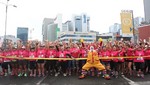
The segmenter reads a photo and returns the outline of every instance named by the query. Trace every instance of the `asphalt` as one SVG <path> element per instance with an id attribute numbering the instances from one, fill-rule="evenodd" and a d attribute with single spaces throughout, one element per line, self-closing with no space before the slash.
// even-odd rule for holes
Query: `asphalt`
<path id="1" fill-rule="evenodd" d="M 120 76 L 117 78 L 111 77 L 111 80 L 105 80 L 104 78 L 100 77 L 92 76 L 88 76 L 84 79 L 78 79 L 78 75 L 67 76 L 65 77 L 61 75 L 60 75 L 57 77 L 56 77 L 53 75 L 48 75 L 44 77 L 23 77 L 11 76 L 3 77 L 5 76 L 0 76 L 0 85 L 150 85 L 150 74 L 147 75 L 146 74 L 144 79 L 136 77 L 136 76 L 129 77 L 125 76 Z"/>
<path id="2" fill-rule="evenodd" d="M 78 79 L 78 76 L 69 76 L 65 77 L 61 75 L 60 75 L 57 77 L 52 76 L 48 75 L 44 77 L 20 77 L 10 76 L 4 77 L 4 76 L 2 77 L 1 75 L 0 80 L 0 85 L 129 85 L 129 84 L 126 80 L 121 77 L 117 78 L 111 78 L 111 80 L 105 80 L 104 78 L 100 77 L 95 77 L 89 76 L 84 79 Z"/>

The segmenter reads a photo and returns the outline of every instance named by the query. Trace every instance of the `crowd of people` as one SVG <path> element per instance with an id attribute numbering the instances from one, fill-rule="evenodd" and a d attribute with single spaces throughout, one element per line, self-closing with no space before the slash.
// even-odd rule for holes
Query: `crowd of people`
<path id="1" fill-rule="evenodd" d="M 106 58 L 108 59 L 100 59 L 100 62 L 105 66 L 107 74 L 116 78 L 120 75 L 124 75 L 131 76 L 135 75 L 138 77 L 144 78 L 144 75 L 150 73 L 150 47 L 149 42 L 141 41 L 141 40 L 136 44 L 135 44 L 130 41 L 126 41 L 122 40 L 118 41 L 108 41 L 104 43 L 102 40 L 93 42 L 94 43 L 86 43 L 83 41 L 77 43 L 73 43 L 71 40 L 67 43 L 58 41 L 53 42 L 43 41 L 45 42 L 33 41 L 28 41 L 25 46 L 24 44 L 23 46 L 22 41 L 18 41 L 16 46 L 15 47 L 11 41 L 8 43 L 8 47 L 4 49 L 0 47 L 0 66 L 2 69 L 0 72 L 1 77 L 2 76 L 9 76 L 7 75 L 18 76 L 29 76 L 34 77 L 39 76 L 44 76 L 50 74 L 50 75 L 59 76 L 57 75 L 61 74 L 64 76 L 70 76 L 76 74 L 81 74 L 82 72 L 82 66 L 86 63 L 86 59 L 78 60 L 75 59 L 80 58 L 86 58 L 91 46 L 95 47 L 93 48 L 98 54 L 99 58 Z M 89 70 L 88 69 L 87 75 L 96 76 L 100 76 L 104 74 L 103 72 L 99 72 L 94 67 Z M 54 59 L 48 60 L 50 58 L 69 58 L 72 60 L 67 60 L 57 59 L 59 60 Z M 45 58 L 43 59 L 34 59 L 36 58 Z M 9 73 L 8 69 L 10 69 L 10 74 Z M 12 58 L 7 58 L 9 57 L 14 57 Z M 109 58 L 110 57 L 115 57 L 113 58 Z M 130 58 L 125 58 L 125 57 L 129 57 Z M 28 58 L 29 59 L 24 59 L 24 58 Z"/>

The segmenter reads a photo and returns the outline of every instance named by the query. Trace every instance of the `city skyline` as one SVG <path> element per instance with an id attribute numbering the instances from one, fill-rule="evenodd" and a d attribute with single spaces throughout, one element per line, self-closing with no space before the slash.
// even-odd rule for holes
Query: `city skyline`
<path id="1" fill-rule="evenodd" d="M 103 1 L 97 0 L 93 1 L 89 0 L 46 0 L 39 0 L 35 2 L 35 0 L 10 0 L 9 4 L 13 4 L 17 5 L 17 8 L 9 7 L 8 10 L 8 19 L 7 34 L 11 34 L 16 36 L 16 31 L 17 27 L 21 26 L 22 27 L 29 27 L 30 29 L 34 28 L 35 30 L 33 36 L 36 39 L 40 39 L 41 41 L 42 35 L 41 31 L 42 27 L 42 22 L 44 18 L 52 18 L 56 17 L 57 14 L 60 13 L 63 15 L 63 23 L 68 20 L 71 20 L 73 14 L 77 14 L 78 15 L 82 13 L 85 13 L 89 15 L 91 19 L 90 20 L 90 26 L 91 30 L 99 31 L 101 33 L 108 32 L 109 30 L 109 26 L 113 24 L 114 23 L 120 23 L 120 14 L 121 10 L 133 10 L 134 12 L 134 17 L 135 17 L 139 16 L 144 17 L 144 11 L 143 0 L 112 0 L 114 1 L 108 0 L 101 0 Z M 0 29 L 2 29 L 0 32 L 0 36 L 2 36 L 4 35 L 4 31 L 5 13 L 5 5 L 1 4 L 0 5 Z M 6 0 L 1 0 L 0 2 L 6 2 Z M 14 31 L 8 31 L 12 29 Z"/>

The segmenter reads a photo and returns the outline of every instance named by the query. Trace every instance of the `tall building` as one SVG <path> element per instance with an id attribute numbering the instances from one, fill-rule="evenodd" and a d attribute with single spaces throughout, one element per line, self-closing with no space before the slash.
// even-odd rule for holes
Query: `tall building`
<path id="1" fill-rule="evenodd" d="M 48 27 L 48 41 L 55 41 L 57 38 L 57 28 L 58 24 L 49 24 Z"/>
<path id="2" fill-rule="evenodd" d="M 54 19 L 48 18 L 44 18 L 42 28 L 43 41 L 48 39 L 48 25 L 54 23 Z"/>
<path id="3" fill-rule="evenodd" d="M 120 33 L 121 25 L 122 24 L 114 23 L 114 25 L 111 25 L 109 28 L 109 32 L 112 33 Z"/>
<path id="4" fill-rule="evenodd" d="M 134 19 L 134 28 L 137 29 L 138 29 L 138 28 L 141 24 L 141 22 L 144 22 L 144 18 L 142 17 L 137 17 L 135 18 Z"/>
<path id="5" fill-rule="evenodd" d="M 62 32 L 70 31 L 74 31 L 73 30 L 72 22 L 70 21 L 66 21 L 66 22 L 62 24 Z"/>
<path id="6" fill-rule="evenodd" d="M 26 41 L 28 41 L 28 28 L 26 27 L 18 27 L 17 30 L 17 38 L 21 39 L 24 45 L 25 43 L 26 45 Z"/>
<path id="7" fill-rule="evenodd" d="M 149 22 L 150 24 L 150 0 L 144 0 L 144 6 L 145 18 L 146 22 Z"/>
<path id="8" fill-rule="evenodd" d="M 77 15 L 73 16 L 73 18 L 72 23 L 74 31 L 77 32 L 89 32 L 90 28 L 89 23 L 90 19 L 91 18 L 86 15 L 87 14 L 82 14 L 79 16 L 75 16 Z"/>

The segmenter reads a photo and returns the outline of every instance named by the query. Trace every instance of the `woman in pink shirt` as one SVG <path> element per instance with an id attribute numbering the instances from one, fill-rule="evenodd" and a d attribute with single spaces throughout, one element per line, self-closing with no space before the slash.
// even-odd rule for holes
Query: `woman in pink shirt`
<path id="1" fill-rule="evenodd" d="M 39 46 L 38 44 L 37 53 L 37 57 L 40 58 L 45 58 L 46 54 L 46 51 L 45 44 L 40 44 Z M 45 61 L 43 60 L 39 60 L 37 61 L 38 67 L 38 74 L 39 78 L 41 75 L 44 76 L 45 76 L 44 69 Z"/>
<path id="2" fill-rule="evenodd" d="M 121 74 L 124 74 L 124 68 L 125 70 L 124 65 L 124 58 L 118 58 L 118 70 L 119 70 Z M 121 46 L 119 46 L 119 51 L 120 49 L 119 56 L 117 57 L 125 57 L 125 51 L 123 47 Z"/>
<path id="3" fill-rule="evenodd" d="M 146 65 L 145 66 L 145 71 L 146 73 L 150 73 L 150 46 L 146 48 L 148 49 L 145 51 L 145 55 L 148 57 L 144 58 L 145 60 Z"/>
<path id="4" fill-rule="evenodd" d="M 145 56 L 144 49 L 143 50 L 142 46 L 137 46 L 137 48 L 135 52 L 135 56 L 139 56 L 132 61 L 134 61 L 137 73 L 137 76 L 140 77 L 144 78 L 144 73 L 143 75 L 144 67 L 144 62 L 145 62 L 143 57 L 141 56 Z"/>
<path id="5" fill-rule="evenodd" d="M 57 60 L 47 60 L 45 66 L 46 66 L 46 70 L 52 75 L 52 72 L 55 72 L 55 69 L 57 69 L 56 66 Z M 56 50 L 54 46 L 52 45 L 50 45 L 48 51 L 47 49 L 46 58 L 56 58 Z"/>
<path id="6" fill-rule="evenodd" d="M 111 71 L 110 64 L 111 59 L 103 59 L 101 60 L 103 65 L 104 65 L 106 69 L 108 74 L 110 74 Z M 101 52 L 101 57 L 109 58 L 111 56 L 111 52 L 105 47 L 107 46 L 103 46 Z"/>
<path id="7" fill-rule="evenodd" d="M 132 75 L 132 70 L 133 66 L 132 68 L 133 64 L 133 58 L 127 58 L 126 61 L 126 71 L 125 71 L 128 75 Z M 124 48 L 125 48 L 125 56 L 129 57 L 133 57 L 134 55 L 134 49 L 132 48 L 131 47 L 129 44 L 126 44 Z"/>
<path id="8" fill-rule="evenodd" d="M 29 53 L 29 58 L 32 58 L 29 60 L 30 66 L 30 76 L 33 77 L 31 76 L 36 77 L 36 66 L 37 68 L 36 63 L 36 59 L 32 59 L 35 58 L 37 58 L 36 49 L 33 45 L 32 47 L 31 45 Z"/>
<path id="9" fill-rule="evenodd" d="M 112 58 L 111 64 L 111 68 L 113 71 L 113 76 L 118 77 L 118 60 L 119 59 L 115 58 L 113 60 Z M 111 57 L 118 57 L 120 51 L 118 50 L 117 45 L 113 45 L 112 47 L 111 54 L 110 53 Z"/>
<path id="10" fill-rule="evenodd" d="M 67 61 L 65 60 L 58 60 L 58 67 L 62 67 L 61 68 L 63 75 L 63 76 L 67 76 L 66 72 L 67 70 Z M 59 58 L 66 58 L 67 56 L 66 57 L 67 51 L 66 52 L 65 48 L 61 43 L 60 46 L 59 51 L 57 51 L 57 54 Z M 59 72 L 58 74 L 58 69 L 57 71 L 57 75 L 54 76 L 58 76 Z"/>
<path id="11" fill-rule="evenodd" d="M 84 47 L 80 46 L 79 57 L 80 58 L 87 58 L 87 54 L 88 50 L 87 51 L 86 47 Z M 86 60 L 79 60 L 78 63 L 79 61 L 78 66 L 79 67 L 78 72 L 81 72 L 82 68 L 82 67 L 86 62 Z"/>
<path id="12" fill-rule="evenodd" d="M 14 75 L 17 75 L 18 66 L 17 59 L 11 59 L 12 72 L 11 73 L 12 77 Z M 18 51 L 17 47 L 13 47 L 11 50 L 11 56 L 13 57 L 17 57 L 18 55 Z"/>
<path id="13" fill-rule="evenodd" d="M 4 69 L 4 76 L 7 76 L 8 74 L 8 64 L 10 67 L 10 69 L 12 72 L 11 61 L 9 58 L 6 57 L 9 57 L 11 54 L 10 48 L 9 50 L 7 47 L 3 53 L 4 59 L 3 57 L 4 62 L 3 62 L 2 66 Z"/>
<path id="14" fill-rule="evenodd" d="M 19 65 L 18 72 L 19 73 L 18 76 L 23 76 L 27 77 L 27 67 L 28 61 L 21 58 L 26 58 L 30 55 L 27 54 L 29 53 L 28 49 L 24 46 L 22 46 L 18 51 L 18 56 L 17 57 L 19 58 L 18 63 L 19 64 L 18 67 Z"/>

